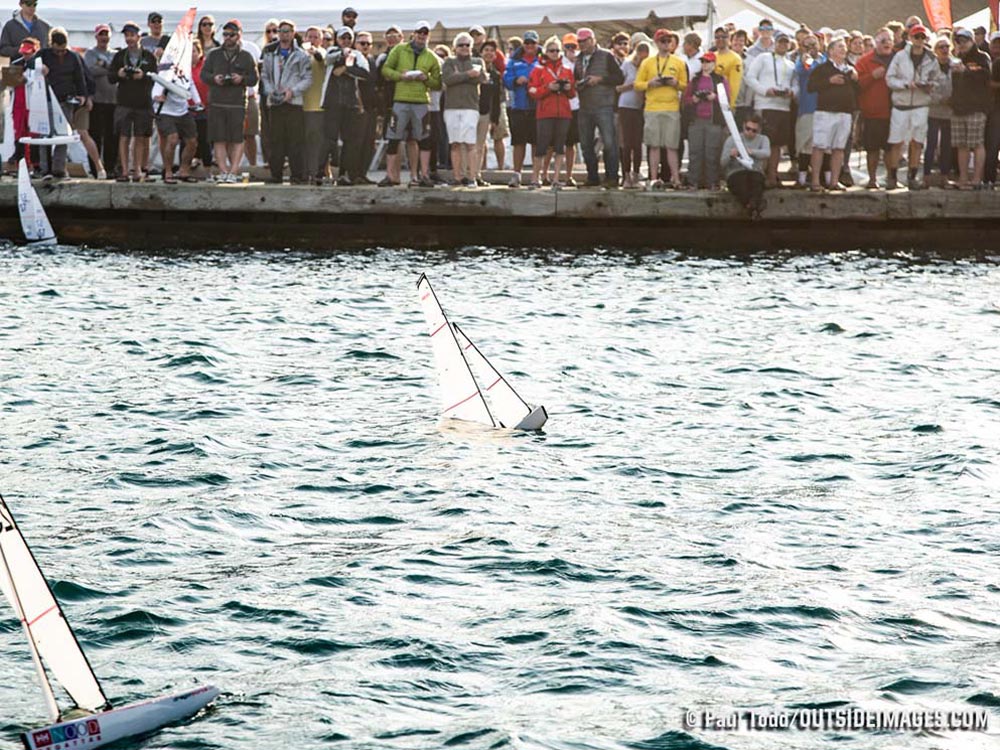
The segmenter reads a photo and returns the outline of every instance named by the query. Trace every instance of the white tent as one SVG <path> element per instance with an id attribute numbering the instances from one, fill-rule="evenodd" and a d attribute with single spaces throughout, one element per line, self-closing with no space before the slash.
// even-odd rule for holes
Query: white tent
<path id="1" fill-rule="evenodd" d="M 953 22 L 953 26 L 956 28 L 962 27 L 970 30 L 980 26 L 989 30 L 990 28 L 990 9 L 987 7 L 962 19 Z"/>
<path id="2" fill-rule="evenodd" d="M 731 22 L 739 29 L 750 30 L 757 27 L 761 19 L 768 18 L 774 23 L 775 27 L 791 35 L 800 27 L 799 22 L 786 16 L 757 0 L 715 0 L 715 4 L 717 17 L 716 26 L 721 26 Z"/>

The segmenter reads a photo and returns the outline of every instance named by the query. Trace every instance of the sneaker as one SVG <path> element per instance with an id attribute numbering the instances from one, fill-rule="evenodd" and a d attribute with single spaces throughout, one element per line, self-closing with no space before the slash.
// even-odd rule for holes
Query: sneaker
<path id="1" fill-rule="evenodd" d="M 464 187 L 476 187 L 476 182 L 469 178 L 463 178 L 460 184 Z"/>
<path id="2" fill-rule="evenodd" d="M 603 181 L 602 186 L 606 189 L 615 189 L 619 188 L 619 182 L 618 178 L 608 178 Z"/>
<path id="3" fill-rule="evenodd" d="M 347 175 L 343 175 L 338 177 L 335 184 L 342 187 L 349 187 L 353 185 L 352 181 Z"/>
<path id="4" fill-rule="evenodd" d="M 377 184 L 366 176 L 362 176 L 352 181 L 352 185 L 374 185 Z"/>
<path id="5" fill-rule="evenodd" d="M 517 172 L 512 178 L 508 184 L 508 187 L 513 188 L 519 188 L 521 185 L 521 175 Z"/>
<path id="6" fill-rule="evenodd" d="M 476 179 L 475 184 L 479 187 L 491 187 L 491 183 L 481 177 Z"/>
<path id="7" fill-rule="evenodd" d="M 896 176 L 890 174 L 887 178 L 885 188 L 888 191 L 892 191 L 898 189 L 898 180 Z"/>
<path id="8" fill-rule="evenodd" d="M 418 186 L 422 188 L 434 188 L 435 184 L 434 180 L 430 177 L 424 176 L 418 182 Z"/>
<path id="9" fill-rule="evenodd" d="M 578 188 L 578 183 L 571 177 L 564 182 L 565 187 L 574 188 Z"/>
<path id="10" fill-rule="evenodd" d="M 377 183 L 377 187 L 394 187 L 399 185 L 399 183 L 392 180 L 387 176 Z"/>
<path id="11" fill-rule="evenodd" d="M 227 184 L 235 184 L 240 181 L 238 177 L 235 173 L 228 173 L 225 180 Z"/>

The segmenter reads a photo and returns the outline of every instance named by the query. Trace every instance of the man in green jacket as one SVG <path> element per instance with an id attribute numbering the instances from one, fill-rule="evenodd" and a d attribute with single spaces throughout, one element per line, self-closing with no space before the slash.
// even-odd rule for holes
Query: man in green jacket
<path id="1" fill-rule="evenodd" d="M 387 136 L 389 142 L 387 150 L 387 177 L 378 185 L 384 187 L 400 184 L 401 159 L 399 143 L 406 140 L 411 174 L 411 185 L 433 188 L 434 184 L 429 175 L 431 146 L 429 110 L 430 97 L 428 91 L 441 89 L 441 72 L 439 58 L 427 46 L 431 26 L 425 21 L 419 21 L 409 43 L 398 44 L 392 49 L 382 69 L 384 79 L 396 83 L 392 114 Z M 414 169 L 419 159 L 420 169 L 419 177 Z"/>

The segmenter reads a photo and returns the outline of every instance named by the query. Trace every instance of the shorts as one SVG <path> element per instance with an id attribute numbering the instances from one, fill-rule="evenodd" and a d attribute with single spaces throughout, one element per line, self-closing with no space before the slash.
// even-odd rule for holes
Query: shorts
<path id="1" fill-rule="evenodd" d="M 430 128 L 429 105 L 403 102 L 394 102 L 387 135 L 387 140 L 400 141 L 414 140 L 419 141 L 424 141 L 430 137 Z"/>
<path id="2" fill-rule="evenodd" d="M 478 110 L 470 109 L 451 109 L 443 111 L 443 115 L 449 142 L 453 144 L 476 145 L 477 133 L 479 118 Z"/>
<path id="3" fill-rule="evenodd" d="M 862 120 L 863 125 L 862 130 L 862 145 L 866 151 L 871 152 L 887 149 L 889 141 L 890 119 L 874 119 L 866 118 Z"/>
<path id="4" fill-rule="evenodd" d="M 780 110 L 764 110 L 761 112 L 763 119 L 763 132 L 768 138 L 772 148 L 791 145 L 792 133 L 792 120 L 790 111 Z"/>
<path id="5" fill-rule="evenodd" d="M 539 156 L 543 156 L 551 147 L 556 155 L 561 155 L 565 153 L 566 139 L 571 123 L 571 118 L 543 118 L 537 120 L 537 136 L 533 147 L 534 151 Z"/>
<path id="6" fill-rule="evenodd" d="M 89 131 L 90 127 L 90 112 L 86 106 L 77 106 L 72 119 L 72 127 L 74 131 Z"/>
<path id="7" fill-rule="evenodd" d="M 191 114 L 180 116 L 162 115 L 156 116 L 156 123 L 161 139 L 165 139 L 172 135 L 176 134 L 184 141 L 197 137 L 197 129 L 194 118 Z"/>
<path id="8" fill-rule="evenodd" d="M 966 115 L 952 115 L 951 120 L 951 147 L 975 149 L 985 144 L 985 130 L 987 119 L 987 114 L 980 112 Z"/>
<path id="9" fill-rule="evenodd" d="M 153 121 L 152 104 L 148 107 L 135 108 L 122 105 L 116 105 L 114 115 L 114 129 L 117 136 L 134 137 L 151 137 L 153 130 Z"/>
<path id="10" fill-rule="evenodd" d="M 513 146 L 523 146 L 529 144 L 533 144 L 537 134 L 536 129 L 535 110 L 517 110 L 513 109 L 509 111 L 510 121 L 511 141 Z"/>
<path id="11" fill-rule="evenodd" d="M 647 111 L 644 116 L 643 144 L 651 148 L 666 148 L 675 150 L 679 148 L 681 131 L 681 117 L 680 112 L 660 111 Z"/>
<path id="12" fill-rule="evenodd" d="M 238 144 L 243 142 L 243 131 L 245 112 L 245 106 L 223 106 L 210 104 L 208 108 L 208 126 L 207 133 L 208 141 L 212 143 Z"/>
<path id="13" fill-rule="evenodd" d="M 571 118 L 569 128 L 566 138 L 566 147 L 572 147 L 578 145 L 579 141 L 578 110 L 573 110 Z"/>
<path id="14" fill-rule="evenodd" d="M 260 109 L 257 97 L 252 98 L 248 97 L 247 102 L 243 134 L 246 137 L 254 137 L 260 134 Z"/>
<path id="15" fill-rule="evenodd" d="M 799 115 L 796 121 L 795 136 L 797 151 L 799 155 L 810 155 L 813 147 L 813 125 L 814 113 Z"/>
<path id="16" fill-rule="evenodd" d="M 924 145 L 926 141 L 929 113 L 929 107 L 918 107 L 913 109 L 905 110 L 893 108 L 891 112 L 890 127 L 888 142 L 893 145 L 914 142 Z"/>
<path id="17" fill-rule="evenodd" d="M 824 151 L 845 149 L 851 134 L 853 119 L 851 113 L 833 112 L 817 110 L 814 115 L 813 122 L 813 147 Z"/>

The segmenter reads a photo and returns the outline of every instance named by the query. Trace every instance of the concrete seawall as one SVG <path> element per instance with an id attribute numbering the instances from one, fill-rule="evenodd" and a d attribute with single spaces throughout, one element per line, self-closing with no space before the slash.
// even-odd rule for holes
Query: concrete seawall
<path id="1" fill-rule="evenodd" d="M 232 247 L 336 249 L 389 246 L 432 248 L 477 245 L 532 248 L 561 247 L 589 250 L 599 247 L 690 250 L 711 255 L 791 248 L 798 250 L 907 249 L 950 256 L 984 255 L 1000 250 L 1000 192 L 966 192 L 939 190 L 886 192 L 854 189 L 838 194 L 814 194 L 793 190 L 769 190 L 763 219 L 751 223 L 729 193 L 567 189 L 557 192 L 499 187 L 476 189 L 343 188 L 257 184 L 211 185 L 130 184 L 71 179 L 54 184 L 36 183 L 36 189 L 62 242 L 129 249 Z M 0 182 L 0 236 L 19 242 L 22 238 L 16 207 L 16 183 Z"/>

